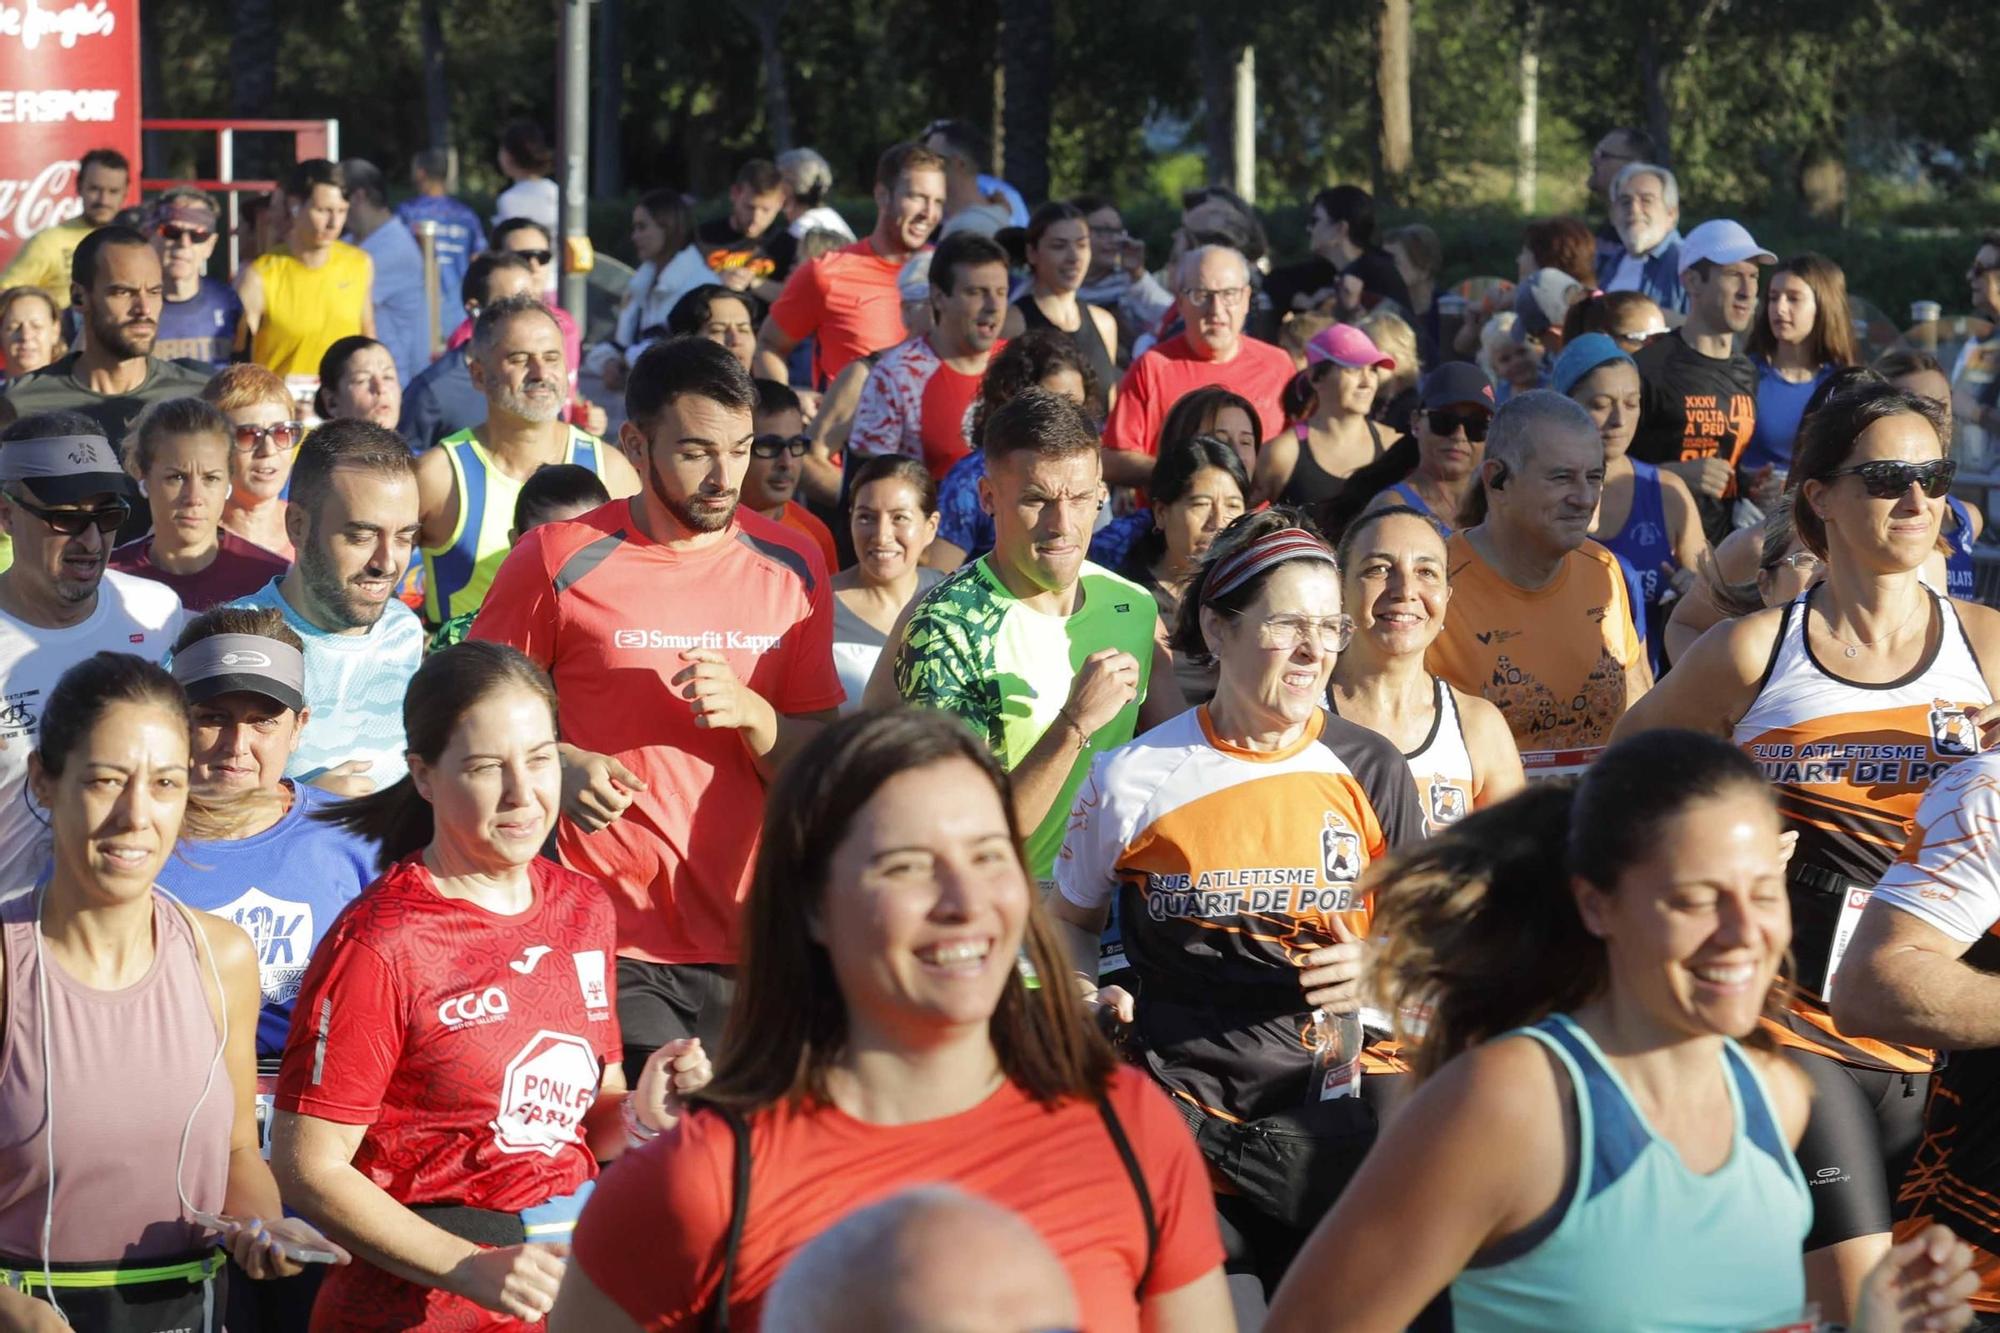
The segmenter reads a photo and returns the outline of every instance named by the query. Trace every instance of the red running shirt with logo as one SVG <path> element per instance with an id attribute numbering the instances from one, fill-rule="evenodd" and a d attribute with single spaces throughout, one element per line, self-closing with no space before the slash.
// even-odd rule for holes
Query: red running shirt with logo
<path id="1" fill-rule="evenodd" d="M 700 648 L 720 653 L 740 680 L 783 715 L 836 709 L 844 697 L 832 657 L 832 597 L 823 558 L 812 539 L 741 507 L 722 539 L 692 551 L 666 547 L 642 535 L 627 501 L 617 501 L 570 521 L 544 525 L 524 535 L 499 570 L 469 637 L 509 643 L 549 671 L 558 690 L 561 735 L 584 750 L 612 754 L 647 784 L 616 822 L 587 836 L 566 819 L 558 825 L 562 861 L 606 884 L 617 912 L 619 954 L 656 963 L 734 963 L 737 956 L 737 925 L 757 847 L 764 805 L 764 783 L 738 731 L 700 726 L 672 678 L 690 665 L 683 654 Z"/>
<path id="2" fill-rule="evenodd" d="M 604 1065 L 622 1054 L 612 986 L 613 913 L 598 883 L 543 859 L 528 867 L 535 901 L 526 913 L 505 917 L 439 894 L 419 852 L 393 866 L 342 913 L 314 954 L 298 996 L 276 1097 L 277 1109 L 366 1128 L 353 1167 L 400 1203 L 450 1202 L 513 1213 L 574 1191 L 596 1175 L 595 1161 L 582 1140 L 582 1121 L 601 1084 Z M 420 1287 L 359 1261 L 327 1271 L 312 1326 L 345 1329 L 502 1329 L 519 1325 L 446 1292 Z"/>

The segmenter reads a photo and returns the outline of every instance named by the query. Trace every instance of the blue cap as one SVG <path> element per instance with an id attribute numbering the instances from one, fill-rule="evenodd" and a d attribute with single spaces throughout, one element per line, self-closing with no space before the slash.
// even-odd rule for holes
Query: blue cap
<path id="1" fill-rule="evenodd" d="M 1608 334 L 1593 332 L 1578 337 L 1567 344 L 1557 358 L 1554 368 L 1552 386 L 1557 392 L 1567 396 L 1576 383 L 1604 365 L 1615 362 L 1636 366 L 1634 360 Z"/>

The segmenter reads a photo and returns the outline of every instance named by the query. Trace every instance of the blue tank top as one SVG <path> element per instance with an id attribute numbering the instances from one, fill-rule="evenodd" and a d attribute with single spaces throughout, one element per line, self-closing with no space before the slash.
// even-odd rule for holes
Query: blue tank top
<path id="1" fill-rule="evenodd" d="M 1761 1078 L 1736 1043 L 1725 1040 L 1721 1057 L 1735 1117 L 1735 1135 L 1728 1160 L 1712 1173 L 1697 1176 L 1684 1165 L 1675 1147 L 1654 1135 L 1625 1085 L 1587 1032 L 1563 1014 L 1512 1034 L 1533 1038 L 1551 1051 L 1567 1071 L 1577 1119 L 1574 1190 L 1557 1207 L 1553 1228 L 1525 1252 L 1464 1271 L 1449 1289 L 1457 1333 L 1540 1333 L 1550 1329 L 1727 1331 L 1731 1333 L 1788 1325 L 1800 1319 L 1805 1299 L 1801 1248 L 1813 1211 L 1805 1184 Z"/>
<path id="2" fill-rule="evenodd" d="M 1947 496 L 1947 503 L 1955 523 L 1947 534 L 1950 550 L 1946 560 L 1947 578 L 1946 595 L 1956 600 L 1975 601 L 1976 569 L 1972 554 L 1973 536 L 1969 507 L 1956 496 Z"/>
<path id="3" fill-rule="evenodd" d="M 1435 513 L 1417 491 L 1409 483 L 1405 482 L 1389 487 L 1387 493 L 1395 498 L 1395 502 L 1406 505 L 1429 517 L 1444 529 L 1444 535 L 1450 537 L 1453 525 L 1450 520 Z"/>
<path id="4" fill-rule="evenodd" d="M 1647 643 L 1655 673 L 1665 670 L 1663 655 L 1665 608 L 1660 600 L 1671 585 L 1660 565 L 1675 563 L 1665 512 L 1658 467 L 1633 459 L 1634 485 L 1632 505 L 1619 533 L 1597 539 L 1621 559 L 1628 571 L 1628 582 L 1635 583 L 1634 615 L 1643 619 L 1636 627 Z"/>

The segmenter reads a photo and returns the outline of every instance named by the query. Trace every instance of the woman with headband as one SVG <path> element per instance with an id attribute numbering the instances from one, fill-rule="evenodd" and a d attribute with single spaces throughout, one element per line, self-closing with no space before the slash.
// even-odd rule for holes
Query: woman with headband
<path id="1" fill-rule="evenodd" d="M 54 853 L 32 882 L 18 861 L 0 899 L 0 1328 L 41 1330 L 68 1326 L 104 1333 L 183 1328 L 212 1333 L 222 1327 L 222 1245 L 252 1279 L 293 1275 L 310 1256 L 342 1263 L 346 1257 L 300 1220 L 283 1218 L 278 1188 L 258 1149 L 253 1100 L 258 988 L 254 945 L 236 925 L 179 904 L 155 883 L 180 834 L 200 821 L 188 805 L 190 750 L 186 697 L 167 672 L 137 656 L 100 652 L 69 669 L 47 694 L 28 770 L 38 806 L 47 811 Z"/>
<path id="2" fill-rule="evenodd" d="M 1382 1048 L 1315 1055 L 1362 1005 L 1358 985 L 1372 903 L 1359 884 L 1370 863 L 1424 833 L 1407 764 L 1386 738 L 1329 714 L 1322 705 L 1336 660 L 1352 636 L 1334 552 L 1296 511 L 1280 507 L 1244 516 L 1218 537 L 1184 594 L 1172 649 L 1214 658 L 1218 680 L 1213 698 L 1098 759 L 1078 799 L 1056 872 L 1054 908 L 1072 964 L 1088 989 L 1097 987 L 1100 936 L 1116 898 L 1126 956 L 1142 991 L 1135 1015 L 1126 996 L 1107 990 L 1097 997 L 1131 1020 L 1127 1044 L 1189 1119 L 1216 1178 L 1229 1269 L 1246 1300 L 1272 1290 L 1313 1223 L 1329 1206 L 1374 1136 L 1376 1094 L 1399 1065 Z M 1386 1031 L 1386 1019 L 1363 1015 L 1370 1026 Z"/>

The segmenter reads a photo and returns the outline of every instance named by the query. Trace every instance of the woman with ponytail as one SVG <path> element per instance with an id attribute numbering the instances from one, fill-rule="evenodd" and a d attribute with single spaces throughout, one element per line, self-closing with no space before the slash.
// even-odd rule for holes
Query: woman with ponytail
<path id="1" fill-rule="evenodd" d="M 1374 1001 L 1413 1029 L 1416 1091 L 1291 1268 L 1266 1330 L 1401 1329 L 1445 1288 L 1460 1333 L 1536 1329 L 1762 1330 L 1799 1323 L 1806 1303 L 1801 1247 L 1812 1217 L 1805 1183 L 1791 1152 L 1808 1118 L 1810 1083 L 1758 1027 L 1773 1001 L 1791 938 L 1778 808 L 1756 765 L 1727 741 L 1686 731 L 1654 731 L 1609 748 L 1576 786 L 1547 783 L 1466 819 L 1386 865 L 1372 883 L 1381 940 L 1370 974 Z M 1967 1253 L 1941 1229 L 1877 1273 L 1856 1328 L 1905 1328 L 1895 1303 L 1913 1298 L 1909 1327 L 1957 1327 Z"/>
<path id="2" fill-rule="evenodd" d="M 1252 504 L 1276 501 L 1301 507 L 1322 504 L 1338 495 L 1349 476 L 1384 453 L 1392 440 L 1371 417 L 1381 372 L 1396 370 L 1396 360 L 1382 352 L 1365 332 L 1353 325 L 1337 324 L 1321 331 L 1305 347 L 1307 365 L 1286 387 L 1280 399 L 1290 428 L 1269 441 L 1256 459 Z"/>
<path id="3" fill-rule="evenodd" d="M 314 1328 L 368 1330 L 515 1329 L 540 1320 L 552 1308 L 571 1228 L 594 1184 L 598 1163 L 672 1123 L 671 1098 L 706 1083 L 707 1059 L 694 1042 L 669 1043 L 643 1069 L 637 1097 L 627 1099 L 610 968 L 616 941 L 612 907 L 598 884 L 540 857 L 561 801 L 553 690 L 539 668 L 515 649 L 470 641 L 431 655 L 413 676 L 403 705 L 410 771 L 393 786 L 334 808 L 322 816 L 379 845 L 386 870 L 337 920 L 306 969 L 280 1076 L 271 1159 L 288 1203 L 354 1250 L 356 1263 L 330 1273 L 315 1303 Z"/>

